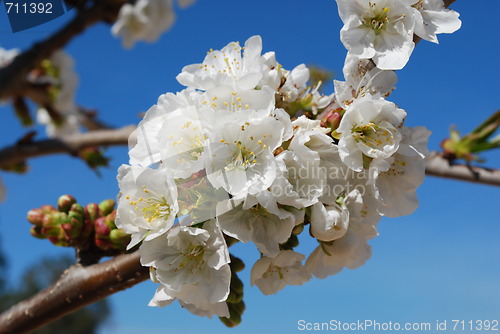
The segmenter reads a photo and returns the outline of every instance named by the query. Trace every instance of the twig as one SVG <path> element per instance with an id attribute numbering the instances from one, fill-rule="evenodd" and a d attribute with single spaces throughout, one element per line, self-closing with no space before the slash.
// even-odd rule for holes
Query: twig
<path id="1" fill-rule="evenodd" d="M 496 186 L 500 186 L 500 170 L 496 169 L 491 169 L 460 164 L 450 164 L 450 161 L 442 157 L 440 153 L 434 151 L 427 160 L 426 165 L 426 174 L 428 175 L 458 180 L 484 184 Z"/>
<path id="2" fill-rule="evenodd" d="M 108 146 L 127 145 L 128 138 L 135 128 L 135 126 L 131 125 L 120 129 L 102 130 L 98 130 L 76 135 L 69 136 L 59 139 L 50 139 L 26 143 L 20 143 L 0 150 L 0 167 L 7 167 L 20 162 L 24 161 L 29 158 L 53 154 L 64 153 L 75 154 L 82 148 L 94 146 Z"/>
<path id="3" fill-rule="evenodd" d="M 29 299 L 19 303 L 0 315 L 0 334 L 15 333 L 27 333 L 80 308 L 104 298 L 114 293 L 129 288 L 149 278 L 149 269 L 140 265 L 140 255 L 137 251 L 130 254 L 118 256 L 108 261 L 86 267 L 75 265 L 66 270 L 57 282 Z"/>
<path id="4" fill-rule="evenodd" d="M 34 68 L 44 59 L 48 58 L 53 52 L 63 47 L 70 42 L 72 38 L 84 31 L 88 27 L 102 20 L 110 21 L 117 14 L 120 7 L 126 0 L 109 0 L 107 1 L 95 1 L 95 4 L 89 8 L 81 8 L 75 18 L 53 35 L 44 41 L 34 44 L 31 49 L 19 55 L 7 66 L 0 70 L 0 100 L 6 99 L 12 96 L 16 96 L 23 92 L 27 83 L 26 78 L 27 74 Z"/>

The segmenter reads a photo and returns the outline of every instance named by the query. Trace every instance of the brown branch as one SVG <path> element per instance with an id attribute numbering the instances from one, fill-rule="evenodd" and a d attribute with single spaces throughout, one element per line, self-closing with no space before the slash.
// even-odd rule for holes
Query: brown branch
<path id="1" fill-rule="evenodd" d="M 147 267 L 142 267 L 140 263 L 140 255 L 137 251 L 130 254 L 118 256 L 108 261 L 86 267 L 75 265 L 66 270 L 58 281 L 29 299 L 19 303 L 0 315 L 0 334 L 15 333 L 27 333 L 80 308 L 104 298 L 114 293 L 131 287 L 149 278 L 149 271 Z"/>
<path id="2" fill-rule="evenodd" d="M 85 147 L 98 146 L 108 146 L 127 145 L 128 138 L 135 128 L 135 126 L 131 125 L 120 129 L 104 130 L 98 130 L 76 135 L 69 136 L 59 139 L 50 139 L 26 143 L 20 143 L 0 150 L 0 167 L 7 167 L 26 160 L 30 158 L 53 154 L 65 153 L 74 154 Z"/>
<path id="3" fill-rule="evenodd" d="M 500 170 L 481 167 L 471 166 L 460 164 L 450 164 L 450 161 L 442 157 L 440 153 L 436 152 L 433 152 L 426 162 L 426 174 L 428 175 L 452 179 L 476 183 L 491 185 L 496 186 L 500 186 Z"/>
<path id="4" fill-rule="evenodd" d="M 0 100 L 19 95 L 24 91 L 27 83 L 26 78 L 27 74 L 43 60 L 49 57 L 55 51 L 62 48 L 70 42 L 72 38 L 81 33 L 88 27 L 102 20 L 108 21 L 112 21 L 117 14 L 119 9 L 126 0 L 109 0 L 105 1 L 97 1 L 89 8 L 83 8 L 79 9 L 78 14 L 66 25 L 50 37 L 43 41 L 35 44 L 28 50 L 19 55 L 7 66 L 0 70 Z"/>

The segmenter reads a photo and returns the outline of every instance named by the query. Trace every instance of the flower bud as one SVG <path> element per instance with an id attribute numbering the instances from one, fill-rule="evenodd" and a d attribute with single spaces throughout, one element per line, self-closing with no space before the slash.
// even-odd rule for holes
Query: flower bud
<path id="1" fill-rule="evenodd" d="M 41 227 L 43 224 L 44 213 L 43 213 L 41 209 L 33 209 L 27 212 L 27 219 L 31 224 Z"/>
<path id="2" fill-rule="evenodd" d="M 68 222 L 60 226 L 65 232 L 67 238 L 74 240 L 79 239 L 83 239 L 82 234 L 84 227 L 85 221 L 84 223 L 84 218 L 82 214 L 84 209 L 80 205 L 76 203 L 72 205 L 71 209 L 68 214 Z"/>
<path id="3" fill-rule="evenodd" d="M 124 230 L 120 229 L 112 229 L 110 233 L 109 237 L 114 249 L 122 250 L 126 250 L 127 246 L 130 242 L 131 239 L 131 235 L 125 232 Z"/>
<path id="4" fill-rule="evenodd" d="M 99 148 L 95 147 L 89 147 L 81 149 L 78 153 L 79 157 L 83 159 L 91 169 L 96 169 L 99 167 L 106 167 L 108 166 L 109 158 L 108 158 L 104 156 L 104 152 Z"/>
<path id="5" fill-rule="evenodd" d="M 84 217 L 85 213 L 85 211 L 83 207 L 79 204 L 78 203 L 74 203 L 71 207 L 69 212 L 68 213 L 70 216 L 73 212 L 73 214 L 78 214 Z"/>
<path id="6" fill-rule="evenodd" d="M 321 126 L 329 128 L 333 131 L 334 131 L 339 127 L 342 117 L 341 113 L 339 112 L 343 109 L 339 109 L 331 110 L 328 112 L 326 114 L 322 119 L 321 122 Z"/>
<path id="7" fill-rule="evenodd" d="M 111 213 L 114 209 L 115 205 L 115 201 L 111 199 L 109 199 L 102 201 L 99 205 L 99 207 L 103 216 L 106 216 Z"/>
<path id="8" fill-rule="evenodd" d="M 84 210 L 85 212 L 85 219 L 89 220 L 91 223 L 95 222 L 95 221 L 97 218 L 102 216 L 101 211 L 99 207 L 96 203 L 91 203 L 87 205 Z"/>
<path id="9" fill-rule="evenodd" d="M 232 255 L 230 255 L 230 259 L 231 261 L 229 264 L 232 272 L 236 273 L 242 271 L 245 267 L 245 265 L 243 261 L 239 258 Z"/>
<path id="10" fill-rule="evenodd" d="M 95 242 L 96 246 L 104 250 L 106 250 L 111 249 L 113 245 L 112 244 L 109 237 L 110 237 L 110 233 L 111 231 L 110 227 L 106 224 L 106 218 L 104 217 L 99 217 L 94 221 L 95 231 Z"/>
<path id="11" fill-rule="evenodd" d="M 30 230 L 30 233 L 33 237 L 41 239 L 45 239 L 46 237 L 46 236 L 42 234 L 42 227 L 40 226 L 32 226 Z"/>
<path id="12" fill-rule="evenodd" d="M 232 275 L 231 278 L 230 285 L 230 289 L 235 292 L 237 293 L 241 293 L 242 294 L 244 290 L 244 286 L 242 281 L 239 279 L 237 275 Z"/>
<path id="13" fill-rule="evenodd" d="M 57 210 L 56 208 L 51 205 L 43 205 L 40 209 L 44 214 L 48 214 L 54 212 L 58 211 Z"/>
<path id="14" fill-rule="evenodd" d="M 60 227 L 63 224 L 68 222 L 68 218 L 66 213 L 60 212 L 52 212 L 54 213 L 44 215 L 43 222 L 42 233 L 47 236 L 58 237 L 61 233 L 64 234 Z"/>
<path id="15" fill-rule="evenodd" d="M 61 196 L 60 196 L 57 203 L 59 211 L 63 212 L 68 213 L 68 212 L 73 204 L 76 203 L 76 199 L 70 195 L 63 195 Z"/>

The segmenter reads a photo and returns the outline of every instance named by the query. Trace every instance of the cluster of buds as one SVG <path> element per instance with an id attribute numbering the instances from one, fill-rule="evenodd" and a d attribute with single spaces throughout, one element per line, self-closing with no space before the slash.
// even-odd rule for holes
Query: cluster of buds
<path id="1" fill-rule="evenodd" d="M 228 297 L 226 301 L 230 317 L 220 317 L 219 319 L 228 327 L 235 327 L 241 323 L 241 317 L 245 309 L 245 304 L 243 300 L 244 294 L 244 288 L 243 283 L 237 275 L 237 273 L 243 270 L 245 266 L 243 261 L 239 258 L 233 255 L 230 255 L 231 261 L 229 265 L 231 270 L 231 274 L 230 289 Z"/>
<path id="2" fill-rule="evenodd" d="M 108 252 L 124 251 L 130 240 L 130 235 L 122 230 L 117 228 L 114 221 L 116 217 L 115 201 L 110 199 L 102 201 L 100 204 L 90 203 L 84 207 L 77 203 L 76 199 L 69 195 L 64 195 L 58 198 L 57 209 L 51 205 L 45 205 L 39 208 L 30 210 L 27 215 L 27 220 L 33 225 L 30 232 L 35 237 L 42 239 L 47 239 L 57 246 L 69 247 L 73 247 L 77 249 L 94 249 L 102 252 L 104 256 Z"/>
<path id="3" fill-rule="evenodd" d="M 443 149 L 443 156 L 449 160 L 462 159 L 466 160 L 467 162 L 476 161 L 483 162 L 478 155 L 480 152 L 493 149 L 500 148 L 500 135 L 490 138 L 493 136 L 500 126 L 500 111 L 498 111 L 477 127 L 470 133 L 466 135 L 460 136 L 460 133 L 452 127 L 450 130 L 450 137 L 446 139 L 440 144 Z"/>

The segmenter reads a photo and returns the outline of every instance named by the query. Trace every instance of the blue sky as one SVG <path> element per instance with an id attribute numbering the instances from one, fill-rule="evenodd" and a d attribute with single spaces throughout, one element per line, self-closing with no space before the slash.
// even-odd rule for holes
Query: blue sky
<path id="1" fill-rule="evenodd" d="M 428 177 L 419 190 L 420 206 L 412 216 L 382 220 L 379 226 L 379 237 L 371 241 L 373 255 L 366 265 L 356 270 L 347 270 L 324 280 L 314 279 L 303 286 L 286 288 L 273 296 L 263 296 L 257 288 L 249 286 L 249 270 L 259 254 L 253 245 L 237 245 L 232 251 L 246 261 L 248 267 L 240 275 L 246 285 L 245 298 L 247 307 L 241 326 L 228 330 L 216 319 L 199 318 L 180 308 L 177 304 L 164 308 L 150 308 L 146 306 L 155 291 L 154 283 L 144 283 L 111 297 L 114 315 L 101 333 L 288 333 L 301 333 L 296 324 L 300 319 L 310 322 L 371 320 L 401 322 L 432 322 L 448 319 L 448 329 L 439 333 L 451 333 L 451 320 L 500 320 L 500 228 L 498 188 Z M 138 114 L 153 105 L 160 94 L 183 89 L 174 79 L 183 66 L 201 61 L 209 48 L 217 49 L 234 40 L 243 41 L 255 34 L 262 35 L 265 51 L 275 51 L 279 62 L 288 70 L 301 63 L 320 65 L 334 71 L 339 79 L 346 52 L 339 39 L 341 24 L 334 0 L 255 0 L 251 2 L 222 0 L 199 0 L 190 8 L 177 11 L 177 22 L 156 44 L 139 43 L 133 50 L 123 50 L 119 41 L 111 36 L 108 25 L 100 24 L 74 39 L 66 49 L 74 58 L 80 81 L 77 96 L 77 103 L 98 109 L 101 119 L 115 126 L 139 123 Z M 406 124 L 410 126 L 424 125 L 433 131 L 428 148 L 437 149 L 452 123 L 466 133 L 497 109 L 500 69 L 496 61 L 500 50 L 498 20 L 499 2 L 490 0 L 470 1 L 458 0 L 452 7 L 461 14 L 463 27 L 453 35 L 439 35 L 440 45 L 422 42 L 417 46 L 407 66 L 399 72 L 398 88 L 389 98 L 409 113 Z M 126 147 L 110 148 L 111 165 L 99 178 L 76 159 L 61 155 L 30 160 L 30 172 L 25 175 L 0 174 L 8 190 L 7 200 L 0 204 L 0 245 L 9 262 L 9 279 L 14 282 L 24 270 L 43 256 L 73 252 L 30 237 L 25 214 L 29 209 L 54 202 L 60 194 L 70 193 L 83 204 L 117 196 L 116 169 L 128 160 Z M 0 47 L 25 49 L 35 41 L 45 38 L 67 20 L 71 14 L 39 27 L 13 34 L 7 24 L 4 11 L 0 9 Z M 3 107 L 0 125 L 0 146 L 14 143 L 26 130 L 19 126 L 10 109 Z M 490 167 L 500 167 L 499 151 L 484 155 Z M 315 243 L 304 241 L 300 249 L 307 253 L 313 249 Z"/>

